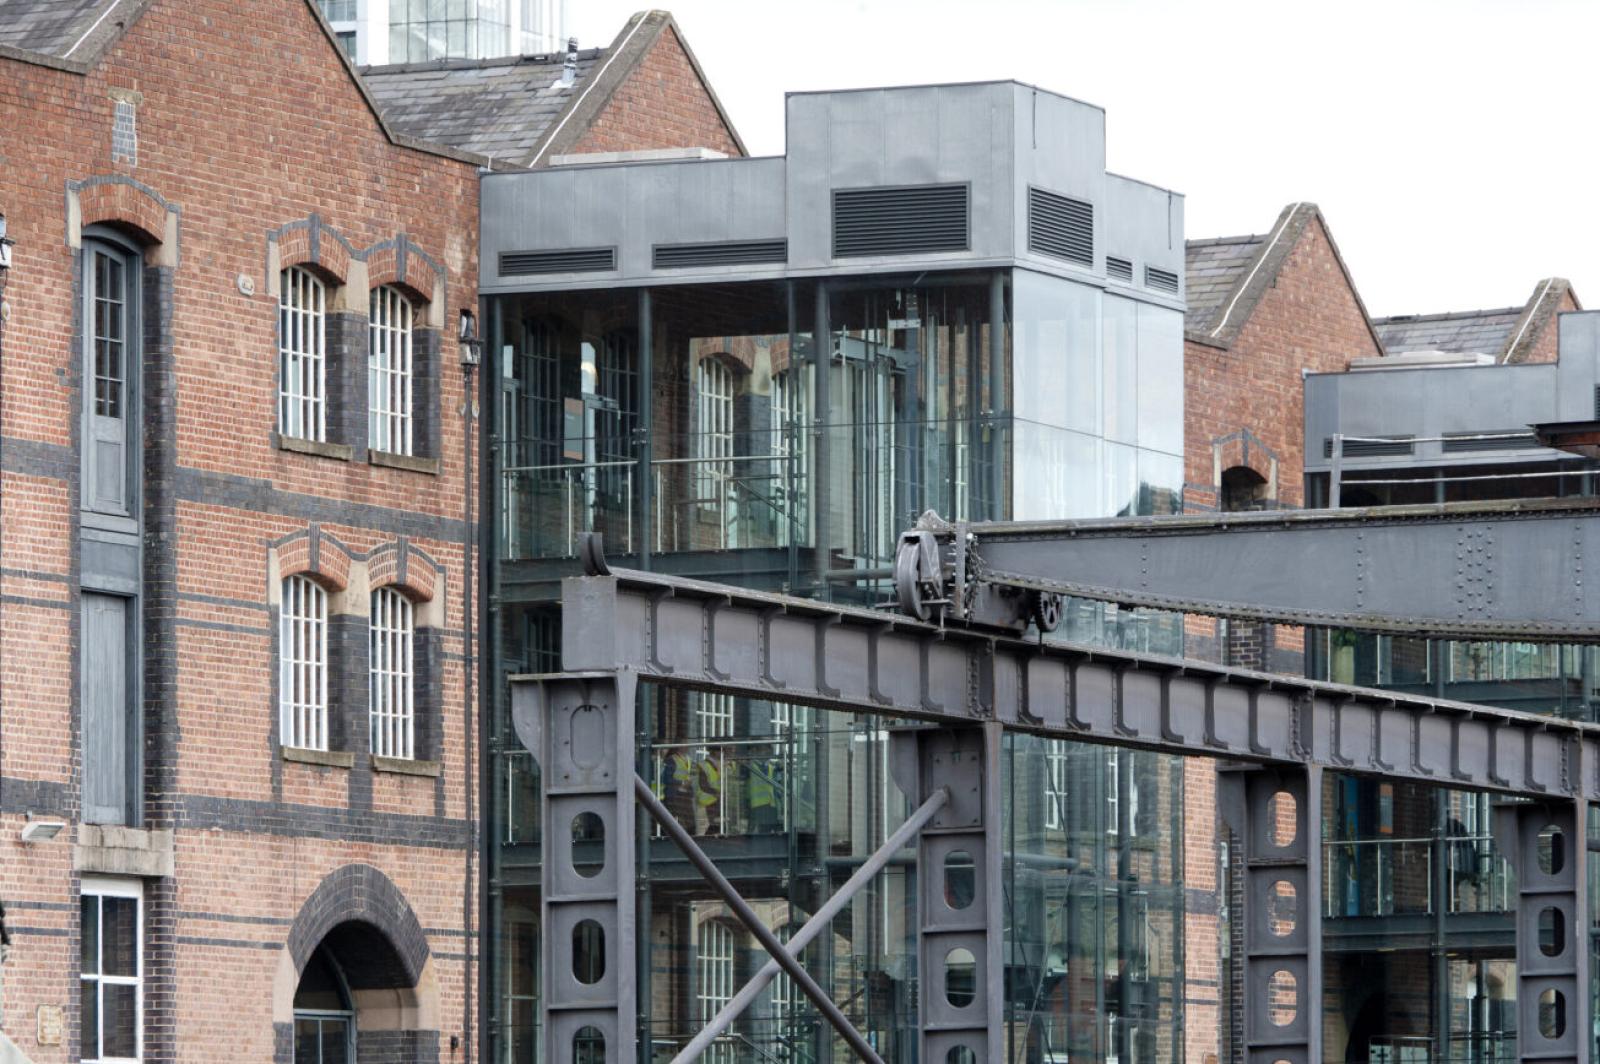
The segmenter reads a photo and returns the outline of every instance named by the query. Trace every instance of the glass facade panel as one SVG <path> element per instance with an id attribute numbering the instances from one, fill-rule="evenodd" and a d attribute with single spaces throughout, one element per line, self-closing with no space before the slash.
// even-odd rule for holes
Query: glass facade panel
<path id="1" fill-rule="evenodd" d="M 1130 441 L 1105 441 L 1101 293 L 1040 275 L 1007 272 L 704 285 L 491 298 L 487 311 L 491 484 L 485 515 L 495 533 L 488 646 L 491 796 L 487 803 L 489 1060 L 537 1060 L 539 863 L 538 770 L 511 732 L 504 676 L 559 670 L 558 578 L 576 572 L 577 533 L 600 530 L 614 563 L 869 605 L 885 601 L 897 535 L 930 508 L 949 518 L 1060 517 L 1159 512 L 1176 498 L 1182 471 L 1173 457 L 1139 446 L 1137 403 L 1129 407 Z M 1181 1050 L 1182 913 L 1179 761 L 1015 736 L 1005 753 L 1006 830 L 1018 836 L 1007 869 L 1007 1038 L 1038 1060 L 1123 1053 L 1122 1060 L 1176 1060 Z M 910 812 L 889 776 L 885 720 L 645 684 L 639 698 L 638 771 L 780 935 L 799 927 Z M 645 905 L 638 931 L 641 1027 L 652 1059 L 670 1059 L 764 960 L 761 952 L 669 841 L 652 827 L 643 838 Z M 806 965 L 888 1060 L 916 1059 L 915 864 L 894 860 L 807 951 Z M 710 1052 L 716 1061 L 838 1059 L 844 1048 L 790 982 L 780 978 Z M 1073 637 L 1176 654 L 1182 629 L 1167 615 L 1074 603 Z M 1140 370 L 1137 305 L 1129 301 L 1131 332 L 1123 362 L 1134 380 Z"/>

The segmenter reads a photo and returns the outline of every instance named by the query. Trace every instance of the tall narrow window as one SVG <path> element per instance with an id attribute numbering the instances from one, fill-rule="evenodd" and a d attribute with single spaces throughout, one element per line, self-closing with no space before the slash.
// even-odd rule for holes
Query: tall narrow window
<path id="1" fill-rule="evenodd" d="M 413 336 L 414 310 L 409 300 L 393 286 L 382 286 L 371 291 L 369 326 L 369 446 L 375 450 L 404 455 L 413 454 Z"/>
<path id="2" fill-rule="evenodd" d="M 86 877 L 82 883 L 80 905 L 80 1060 L 85 1063 L 138 1061 L 142 1055 L 142 894 L 138 880 L 102 880 Z"/>
<path id="3" fill-rule="evenodd" d="M 413 604 L 395 588 L 385 587 L 372 592 L 370 616 L 370 680 L 369 691 L 371 750 L 376 756 L 410 759 L 414 756 L 413 673 Z"/>
<path id="4" fill-rule="evenodd" d="M 697 997 L 701 1023 L 709 1023 L 731 999 L 733 994 L 734 962 L 733 933 L 727 925 L 717 920 L 708 920 L 698 925 L 696 940 Z M 732 1040 L 718 1039 L 702 1057 L 711 1064 L 733 1064 L 735 1047 Z"/>
<path id="5" fill-rule="evenodd" d="M 315 441 L 325 441 L 326 386 L 325 288 L 321 281 L 306 269 L 293 266 L 280 274 L 279 339 L 279 430 L 282 435 Z"/>
<path id="6" fill-rule="evenodd" d="M 1045 786 L 1045 825 L 1047 829 L 1058 830 L 1066 827 L 1068 760 L 1067 745 L 1064 740 L 1046 739 L 1044 745 L 1046 775 Z"/>
<path id="7" fill-rule="evenodd" d="M 328 710 L 327 687 L 328 660 L 326 592 L 308 577 L 296 575 L 282 581 L 279 658 L 280 741 L 283 746 L 320 750 L 328 750 Z"/>
<path id="8" fill-rule="evenodd" d="M 696 420 L 696 440 L 700 462 L 697 490 L 702 505 L 719 510 L 727 507 L 726 493 L 732 476 L 733 436 L 733 373 L 726 364 L 715 358 L 705 358 L 699 363 Z"/>
<path id="9" fill-rule="evenodd" d="M 132 486 L 136 483 L 133 435 L 138 420 L 134 408 L 134 372 L 138 365 L 137 295 L 138 258 L 110 244 L 96 241 L 85 244 L 85 322 L 84 329 L 85 429 L 83 507 L 93 512 L 126 517 L 135 513 Z"/>

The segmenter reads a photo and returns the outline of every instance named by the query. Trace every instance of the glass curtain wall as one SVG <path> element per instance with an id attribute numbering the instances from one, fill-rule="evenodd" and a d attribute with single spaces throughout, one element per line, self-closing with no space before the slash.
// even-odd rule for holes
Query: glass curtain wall
<path id="1" fill-rule="evenodd" d="M 1153 445 L 1181 436 L 1181 339 L 1152 318 L 1142 363 L 1137 336 L 1108 356 L 1098 308 L 1087 330 L 1052 333 L 1050 354 L 1035 339 L 1013 377 L 1012 272 L 706 285 L 497 297 L 488 301 L 486 521 L 493 533 L 489 598 L 486 976 L 486 1058 L 499 1064 L 538 1060 L 538 771 L 511 731 L 505 676 L 559 670 L 558 578 L 575 572 L 578 534 L 598 530 L 616 563 L 862 604 L 886 601 L 896 536 L 930 508 L 951 519 L 1009 518 L 1025 484 L 1116 484 L 1117 507 L 1145 513 L 1175 504 L 1179 474 Z M 1006 753 L 1004 786 L 1025 805 L 1005 813 L 1016 856 L 1008 868 L 1008 1021 L 1013 1045 L 1042 1061 L 1073 1053 L 1125 1060 L 1176 1060 L 1181 1050 L 1180 774 L 1174 759 L 1017 738 Z M 638 769 L 780 934 L 796 928 L 909 813 L 889 777 L 885 720 L 648 686 L 641 693 Z M 640 928 L 640 1036 L 654 1059 L 669 1059 L 764 958 L 671 844 L 650 831 Z M 890 1061 L 915 1060 L 914 870 L 910 852 L 891 864 L 812 947 L 806 963 Z M 1162 362 L 1180 386 L 1175 402 L 1150 385 L 1147 423 L 1160 411 L 1178 426 L 1133 427 L 1107 440 L 1099 413 L 1087 426 L 1038 424 L 1094 443 L 1023 458 L 1013 395 L 1070 382 L 1084 364 L 1096 396 L 1106 370 L 1128 375 Z M 714 1051 L 716 1062 L 832 1059 L 841 1048 L 802 996 L 780 978 Z M 1058 780 L 1058 800 L 1040 805 L 1038 779 Z M 1106 476 L 1110 453 L 1131 473 Z M 1104 511 L 1111 489 L 1095 488 L 1094 505 Z"/>

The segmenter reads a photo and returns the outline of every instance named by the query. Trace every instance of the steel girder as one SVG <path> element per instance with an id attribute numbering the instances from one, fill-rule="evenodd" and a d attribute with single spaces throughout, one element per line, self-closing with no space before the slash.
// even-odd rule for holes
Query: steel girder
<path id="1" fill-rule="evenodd" d="M 896 615 L 620 569 L 613 576 L 573 577 L 564 581 L 563 660 L 574 671 L 623 668 L 651 680 L 848 711 L 961 726 L 987 721 L 1052 737 L 1267 764 L 1307 766 L 1512 794 L 1600 798 L 1600 726 L 1421 696 L 1342 686 L 1122 651 L 1067 646 L 914 622 Z"/>
<path id="2" fill-rule="evenodd" d="M 896 568 L 902 603 L 914 615 L 1022 629 L 1032 618 L 1038 595 L 1070 596 L 1207 615 L 1438 637 L 1600 643 L 1600 580 L 1587 579 L 1586 566 L 1600 560 L 1600 500 L 1576 498 L 1358 509 L 1191 515 L 1132 519 L 951 525 L 930 514 L 903 536 Z"/>

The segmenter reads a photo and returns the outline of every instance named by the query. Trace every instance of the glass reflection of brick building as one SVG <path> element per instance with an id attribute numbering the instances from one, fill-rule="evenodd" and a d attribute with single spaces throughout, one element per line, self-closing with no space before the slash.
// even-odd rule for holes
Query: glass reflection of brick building
<path id="1" fill-rule="evenodd" d="M 1493 836 L 1491 796 L 1410 783 L 1384 783 L 1330 774 L 1324 798 L 1326 1060 L 1492 1064 L 1516 1059 L 1514 879 Z M 1593 419 L 1600 351 L 1596 314 L 1561 315 L 1559 361 L 1508 365 L 1469 351 L 1404 354 L 1404 338 L 1385 336 L 1396 356 L 1356 362 L 1347 373 L 1310 376 L 1306 391 L 1306 471 L 1311 505 L 1328 505 L 1337 475 L 1339 507 L 1467 502 L 1513 504 L 1520 499 L 1595 494 L 1596 461 L 1539 446 L 1532 425 Z M 1316 677 L 1592 721 L 1600 718 L 1600 655 L 1595 647 L 1450 641 L 1324 631 L 1307 634 L 1309 672 Z"/>
<path id="2" fill-rule="evenodd" d="M 496 1063 L 536 1060 L 538 917 L 537 771 L 509 728 L 504 677 L 559 669 L 558 579 L 573 574 L 579 533 L 601 531 L 612 563 L 840 601 L 883 603 L 897 535 L 930 508 L 948 519 L 1079 517 L 1172 512 L 1181 493 L 1182 412 L 1182 197 L 1105 172 L 1103 111 L 1026 85 L 996 83 L 789 96 L 787 156 L 728 160 L 636 160 L 486 176 L 483 185 L 485 524 L 491 529 L 486 809 L 489 1048 Z M 1182 769 L 1176 759 L 1017 736 L 1005 748 L 1007 1022 L 1016 1060 L 1178 1061 L 1183 1055 Z M 776 929 L 796 928 L 909 813 L 888 775 L 886 721 L 778 703 L 645 687 L 637 763 L 663 799 Z M 669 842 L 653 835 L 639 873 L 640 1038 L 651 1059 L 669 1059 L 763 963 L 763 955 Z M 807 966 L 889 1061 L 914 1060 L 916 1009 L 913 863 L 909 851 L 877 877 L 808 951 Z M 831 1031 L 781 977 L 712 1050 L 715 1062 L 837 1059 Z M 1176 653 L 1180 633 L 1173 619 L 1075 606 L 1069 634 Z"/>

